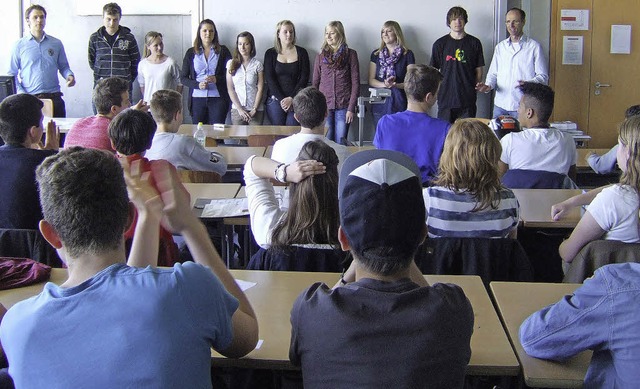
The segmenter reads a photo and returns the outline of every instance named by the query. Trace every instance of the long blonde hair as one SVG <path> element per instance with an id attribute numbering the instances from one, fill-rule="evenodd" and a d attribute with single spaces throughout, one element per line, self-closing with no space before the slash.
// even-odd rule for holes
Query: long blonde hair
<path id="1" fill-rule="evenodd" d="M 475 119 L 458 119 L 451 127 L 445 140 L 443 151 L 440 161 L 438 176 L 433 185 L 442 186 L 458 192 L 462 191 L 467 192 L 474 196 L 477 203 L 472 211 L 479 211 L 490 207 L 494 209 L 498 207 L 500 200 L 499 192 L 503 187 L 500 180 L 498 169 L 498 164 L 502 150 L 500 142 L 490 128 L 485 124 Z"/>
<path id="2" fill-rule="evenodd" d="M 275 48 L 277 53 L 280 54 L 282 53 L 282 45 L 279 38 L 279 33 L 282 26 L 288 25 L 292 27 L 292 29 L 294 37 L 292 43 L 294 46 L 296 42 L 296 35 L 295 26 L 292 21 L 288 20 L 281 20 L 277 25 L 276 27 L 276 31 L 274 44 L 274 48 Z"/>
<path id="3" fill-rule="evenodd" d="M 405 45 L 405 41 L 403 33 L 399 23 L 395 21 L 389 20 L 384 23 L 381 32 L 382 36 L 382 31 L 386 28 L 390 28 L 394 31 L 398 45 L 403 48 L 402 49 L 403 54 L 409 50 Z M 381 45 L 375 53 L 376 55 L 387 46 L 382 39 L 381 35 Z"/>
<path id="4" fill-rule="evenodd" d="M 619 135 L 620 143 L 627 148 L 629 155 L 626 164 L 626 168 L 623 172 L 620 178 L 620 183 L 624 185 L 628 185 L 635 189 L 637 193 L 640 193 L 640 160 L 639 156 L 640 150 L 640 116 L 631 116 L 623 121 L 619 126 Z"/>
<path id="5" fill-rule="evenodd" d="M 339 48 L 342 44 L 346 44 L 346 39 L 345 32 L 343 24 L 339 21 L 330 21 L 325 28 L 325 34 L 328 28 L 334 28 L 338 36 L 338 43 L 337 47 Z M 326 37 L 323 41 L 321 48 L 321 52 L 327 51 L 331 53 L 333 49 L 327 44 Z"/>

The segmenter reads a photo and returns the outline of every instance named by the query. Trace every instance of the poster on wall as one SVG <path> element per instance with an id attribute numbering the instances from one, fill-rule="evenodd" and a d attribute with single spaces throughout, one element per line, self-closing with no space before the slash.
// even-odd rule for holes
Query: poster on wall
<path id="1" fill-rule="evenodd" d="M 564 36 L 563 39 L 562 64 L 565 65 L 583 65 L 583 36 Z"/>
<path id="2" fill-rule="evenodd" d="M 561 11 L 560 19 L 561 21 L 561 30 L 589 30 L 589 10 L 581 10 L 565 9 Z"/>
<path id="3" fill-rule="evenodd" d="M 611 25 L 611 35 L 610 54 L 630 54 L 631 44 L 631 25 Z"/>

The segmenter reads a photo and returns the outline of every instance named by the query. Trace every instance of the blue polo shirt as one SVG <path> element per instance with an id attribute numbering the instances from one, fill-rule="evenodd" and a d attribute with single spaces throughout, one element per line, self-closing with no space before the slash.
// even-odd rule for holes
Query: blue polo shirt
<path id="1" fill-rule="evenodd" d="M 60 92 L 60 86 L 57 74 L 59 70 L 64 79 L 73 74 L 70 68 L 62 42 L 58 39 L 45 34 L 39 43 L 30 33 L 19 40 L 14 46 L 12 51 L 9 71 L 9 75 L 18 76 L 17 83 L 18 92 L 34 94 Z"/>

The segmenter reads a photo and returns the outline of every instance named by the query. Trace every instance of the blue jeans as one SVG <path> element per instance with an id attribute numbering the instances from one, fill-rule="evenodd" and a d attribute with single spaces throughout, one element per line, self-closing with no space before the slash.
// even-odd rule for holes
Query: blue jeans
<path id="1" fill-rule="evenodd" d="M 328 128 L 326 136 L 328 139 L 340 144 L 346 144 L 341 140 L 344 138 L 346 143 L 346 140 L 350 124 L 346 123 L 346 117 L 347 109 L 329 109 L 328 112 L 328 116 L 326 120 L 326 125 Z"/>
<path id="2" fill-rule="evenodd" d="M 272 97 L 268 97 L 265 106 L 265 110 L 268 118 L 271 125 L 282 125 L 297 126 L 301 124 L 294 118 L 294 113 L 292 108 L 287 112 L 284 111 L 280 105 L 280 101 Z"/>
<path id="3" fill-rule="evenodd" d="M 494 119 L 502 115 L 508 115 L 514 117 L 516 120 L 518 116 L 517 111 L 509 111 L 497 106 L 494 106 L 493 113 L 493 117 Z"/>
<path id="4" fill-rule="evenodd" d="M 193 124 L 197 124 L 201 122 L 204 124 L 225 124 L 228 111 L 230 107 L 227 99 L 220 97 L 194 97 L 192 100 L 192 120 Z"/>

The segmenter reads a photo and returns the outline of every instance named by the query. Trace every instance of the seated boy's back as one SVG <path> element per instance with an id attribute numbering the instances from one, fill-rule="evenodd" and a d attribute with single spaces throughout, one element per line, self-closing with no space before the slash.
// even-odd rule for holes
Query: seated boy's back
<path id="1" fill-rule="evenodd" d="M 188 194 L 167 162 L 161 161 L 151 167 L 156 187 L 151 186 L 135 165 L 125 167 L 127 186 L 120 163 L 107 152 L 72 147 L 44 160 L 37 172 L 44 218 L 40 225 L 41 233 L 61 255 L 68 266 L 68 280 L 60 286 L 48 283 L 41 294 L 16 304 L 7 312 L 0 325 L 0 337 L 10 365 L 9 373 L 18 387 L 43 388 L 98 387 L 211 388 L 210 347 L 229 357 L 243 356 L 253 349 L 257 341 L 257 321 L 249 303 L 213 247 L 204 227 L 191 212 Z M 196 263 L 178 264 L 171 269 L 153 269 L 147 265 L 155 263 L 153 245 L 146 249 L 147 241 L 156 239 L 160 219 L 174 232 L 184 236 Z M 123 233 L 128 224 L 130 207 L 127 191 L 141 216 L 131 254 L 127 259 L 124 249 Z"/>
<path id="2" fill-rule="evenodd" d="M 38 165 L 47 157 L 56 153 L 56 150 L 36 150 L 20 146 L 6 145 L 0 146 L 0 193 L 0 228 L 17 229 L 37 229 L 42 216 L 35 179 L 35 171 Z"/>
<path id="3" fill-rule="evenodd" d="M 575 143 L 571 135 L 550 127 L 549 121 L 554 105 L 554 91 L 547 85 L 531 82 L 523 82 L 518 88 L 523 94 L 519 102 L 518 119 L 523 131 L 510 133 L 501 138 L 502 151 L 499 164 L 499 168 L 502 174 L 509 170 L 535 170 L 567 174 L 570 178 L 575 179 L 576 152 Z"/>
<path id="4" fill-rule="evenodd" d="M 428 285 L 414 262 L 415 252 L 426 236 L 425 211 L 418 168 L 414 161 L 402 153 L 384 150 L 365 150 L 348 157 L 340 173 L 339 186 L 340 225 L 338 235 L 342 249 L 351 251 L 353 262 L 333 291 L 323 284 L 316 283 L 302 293 L 295 302 L 291 313 L 292 335 L 289 355 L 293 364 L 301 365 L 305 388 L 458 388 L 463 386 L 465 371 L 471 355 L 470 342 L 474 320 L 472 307 L 460 287 L 447 284 Z"/>
<path id="5" fill-rule="evenodd" d="M 228 294 L 211 271 L 193 263 L 178 265 L 172 269 L 132 268 L 123 263 L 110 266 L 82 284 L 71 288 L 63 288 L 49 282 L 41 295 L 15 305 L 3 319 L 2 338 L 4 348 L 10 351 L 10 373 L 19 387 L 48 388 L 128 387 L 185 388 L 210 387 L 210 347 L 226 349 L 232 340 L 231 316 L 238 306 L 237 300 Z M 37 373 L 27 374 L 21 366 L 37 367 Z"/>
<path id="6" fill-rule="evenodd" d="M 410 156 L 419 166 L 423 182 L 427 183 L 433 180 L 437 174 L 439 161 L 450 124 L 442 120 L 430 117 L 427 113 L 406 111 L 383 116 L 378 123 L 373 143 L 378 149 L 395 150 Z"/>
<path id="7" fill-rule="evenodd" d="M 157 130 L 145 155 L 150 160 L 166 160 L 179 169 L 202 171 L 212 171 L 224 176 L 227 169 L 227 164 L 224 158 L 220 153 L 208 151 L 201 145 L 197 143 L 193 137 L 177 134 L 179 127 L 183 120 L 182 107 L 182 95 L 174 90 L 159 90 L 153 94 L 150 105 L 152 114 L 157 126 Z"/>
<path id="8" fill-rule="evenodd" d="M 446 284 L 421 287 L 408 279 L 392 282 L 385 282 L 366 278 L 332 290 L 323 284 L 317 283 L 305 291 L 294 304 L 292 311 L 292 335 L 290 355 L 292 363 L 303 366 L 304 387 L 360 388 L 447 388 L 462 387 L 466 367 L 470 357 L 469 339 L 472 329 L 473 315 L 468 301 L 459 287 Z"/>
<path id="9" fill-rule="evenodd" d="M 226 161 L 220 153 L 208 151 L 198 144 L 193 137 L 175 133 L 165 132 L 156 132 L 153 138 L 151 146 L 144 156 L 150 160 L 157 160 L 162 159 L 166 160 L 179 169 L 193 170 L 198 171 L 212 171 L 222 175 L 226 174 L 227 166 Z"/>
<path id="10" fill-rule="evenodd" d="M 538 170 L 560 173 L 561 174 L 568 174 L 570 168 L 576 164 L 576 151 L 575 142 L 571 136 L 561 131 L 554 128 L 527 128 L 522 131 L 505 135 L 501 140 L 503 150 L 502 152 L 501 161 L 509 165 L 509 169 Z"/>
<path id="11" fill-rule="evenodd" d="M 92 93 L 92 99 L 97 111 L 97 115 L 83 118 L 77 121 L 66 135 L 65 140 L 64 147 L 67 148 L 75 146 L 105 150 L 113 152 L 117 151 L 111 145 L 108 130 L 110 123 L 118 114 L 131 106 L 129 92 L 128 82 L 122 78 L 112 77 L 99 80 Z M 140 108 L 139 103 L 133 108 Z"/>
<path id="12" fill-rule="evenodd" d="M 5 143 L 0 149 L 0 228 L 13 229 L 38 229 L 38 223 L 43 218 L 35 178 L 36 167 L 47 157 L 56 153 L 58 149 L 59 137 L 53 122 L 47 123 L 47 142 L 44 146 L 40 144 L 43 132 L 43 116 L 41 110 L 43 103 L 35 96 L 28 94 L 18 94 L 6 98 L 0 105 L 0 135 Z"/>
<path id="13" fill-rule="evenodd" d="M 428 113 L 436 102 L 439 86 L 442 80 L 442 76 L 438 70 L 426 65 L 410 65 L 407 69 L 407 74 L 405 78 L 405 90 L 407 94 L 408 104 L 405 111 L 383 116 L 378 123 L 373 142 L 377 149 L 393 150 L 401 152 L 411 157 L 419 167 L 423 183 L 427 184 L 434 179 L 438 171 L 439 162 L 450 123 L 440 119 L 431 117 Z"/>
<path id="14" fill-rule="evenodd" d="M 327 105 L 325 96 L 316 87 L 307 87 L 298 92 L 293 101 L 294 115 L 301 125 L 300 132 L 279 140 L 275 142 L 270 158 L 276 161 L 287 164 L 293 163 L 297 158 L 304 145 L 308 142 L 316 140 L 322 141 L 334 149 L 339 161 L 338 170 L 339 172 L 342 164 L 350 154 L 348 148 L 325 137 L 325 120 L 327 116 Z"/>

